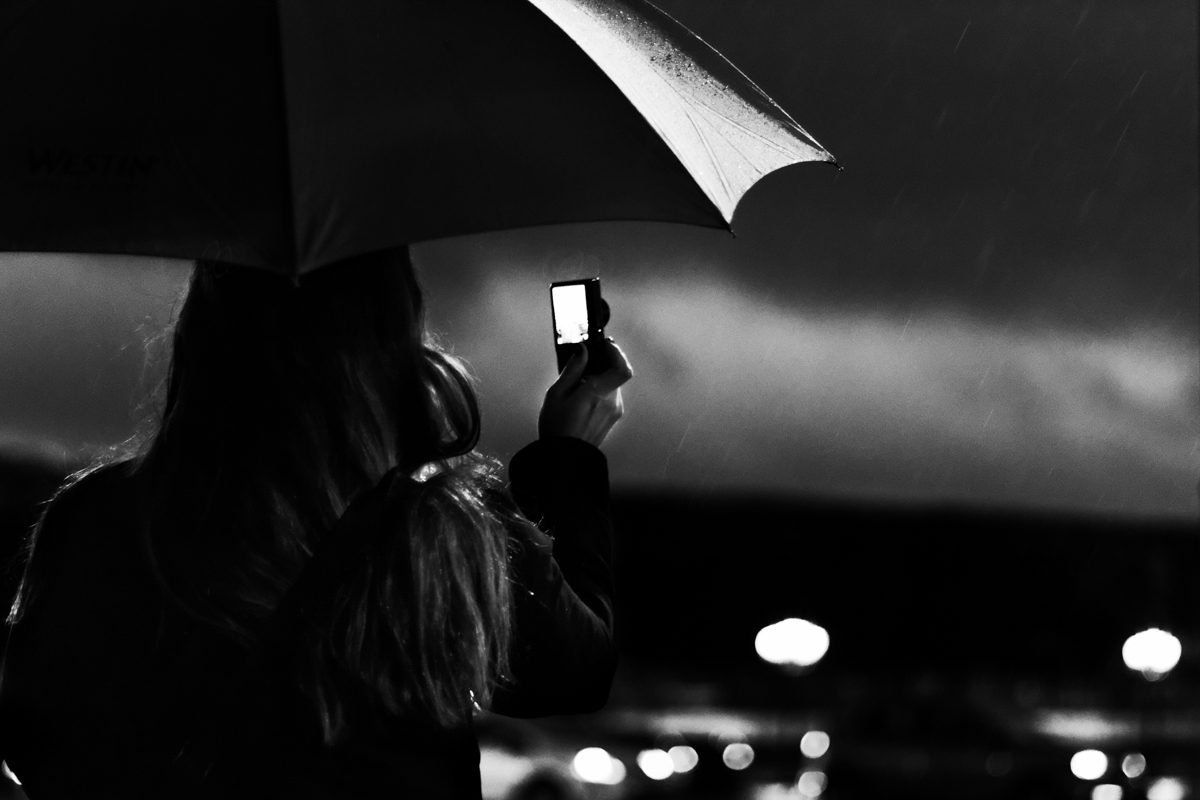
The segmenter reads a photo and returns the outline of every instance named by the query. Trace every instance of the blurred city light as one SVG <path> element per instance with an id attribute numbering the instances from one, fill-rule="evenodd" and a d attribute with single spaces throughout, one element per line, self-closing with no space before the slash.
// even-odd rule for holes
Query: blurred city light
<path id="1" fill-rule="evenodd" d="M 830 641 L 827 631 L 819 626 L 805 620 L 794 618 L 790 618 L 762 628 L 757 635 L 755 641 L 755 649 L 759 656 L 770 663 L 803 667 L 813 665 L 822 658 L 828 649 Z"/>
<path id="2" fill-rule="evenodd" d="M 678 710 L 669 712 L 655 713 L 651 721 L 652 729 L 660 735 L 707 736 L 710 740 L 741 741 L 747 741 L 759 733 L 762 727 L 762 723 L 751 718 L 747 714 L 728 711 L 705 710 Z"/>
<path id="3" fill-rule="evenodd" d="M 799 794 L 795 784 L 775 783 L 769 783 L 756 786 L 752 791 L 750 797 L 754 800 L 799 800 Z"/>
<path id="4" fill-rule="evenodd" d="M 641 750 L 637 757 L 637 763 L 639 767 L 646 776 L 654 780 L 663 780 L 675 773 L 675 766 L 673 760 L 668 753 L 660 749 Z"/>
<path id="5" fill-rule="evenodd" d="M 604 748 L 594 747 L 581 749 L 573 759 L 572 766 L 577 776 L 585 782 L 612 785 L 618 784 L 624 780 L 626 773 L 624 765 L 619 759 L 613 758 Z"/>
<path id="6" fill-rule="evenodd" d="M 1114 784 L 1100 784 L 1093 787 L 1091 796 L 1092 800 L 1122 800 L 1123 792 L 1122 788 L 1118 785 Z"/>
<path id="7" fill-rule="evenodd" d="M 1188 788 L 1180 779 L 1173 777 L 1160 777 L 1149 784 L 1147 791 L 1147 800 L 1182 800 L 1188 795 Z"/>
<path id="8" fill-rule="evenodd" d="M 734 743 L 726 746 L 723 752 L 722 757 L 724 764 L 731 769 L 736 770 L 743 770 L 750 766 L 754 759 L 754 752 L 751 746 L 745 743 Z"/>
<path id="9" fill-rule="evenodd" d="M 1156 680 L 1162 677 L 1177 665 L 1180 659 L 1182 650 L 1180 640 L 1168 632 L 1156 628 L 1152 628 L 1129 637 L 1124 644 L 1122 651 L 1123 660 L 1128 668 L 1140 672 L 1149 680 Z"/>
<path id="10" fill-rule="evenodd" d="M 1070 766 L 1072 773 L 1077 777 L 1084 780 L 1094 780 L 1099 778 L 1107 771 L 1108 761 L 1104 753 L 1097 750 L 1084 750 L 1074 754 L 1071 759 Z"/>
<path id="11" fill-rule="evenodd" d="M 1124 775 L 1130 778 L 1135 778 L 1140 776 L 1144 773 L 1146 766 L 1146 758 L 1140 753 L 1130 753 L 1125 756 L 1122 761 L 1121 768 Z"/>
<path id="12" fill-rule="evenodd" d="M 677 745 L 670 748 L 668 754 L 672 762 L 674 771 L 680 773 L 686 773 L 695 767 L 699 761 L 697 751 L 692 747 L 685 745 Z"/>
<path id="13" fill-rule="evenodd" d="M 808 798 L 815 798 L 821 796 L 827 785 L 827 777 L 824 772 L 816 771 L 805 771 L 800 774 L 797 783 L 797 787 L 801 795 Z"/>
<path id="14" fill-rule="evenodd" d="M 1099 712 L 1091 711 L 1063 710 L 1042 710 L 1036 713 L 1033 722 L 1034 729 L 1040 734 L 1079 744 L 1100 744 L 1108 740 L 1123 739 L 1136 734 L 1136 726 L 1132 721 L 1107 718 Z"/>
<path id="15" fill-rule="evenodd" d="M 822 731 L 808 731 L 802 738 L 800 744 L 800 749 L 803 755 L 809 758 L 814 759 L 819 758 L 826 753 L 830 745 L 830 738 L 828 734 Z"/>

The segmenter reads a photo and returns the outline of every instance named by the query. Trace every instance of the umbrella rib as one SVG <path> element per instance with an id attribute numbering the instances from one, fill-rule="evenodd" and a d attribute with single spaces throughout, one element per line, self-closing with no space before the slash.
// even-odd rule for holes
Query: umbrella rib
<path id="1" fill-rule="evenodd" d="M 708 103 L 686 94 L 678 87 L 664 78 L 663 83 L 671 89 L 679 98 L 684 106 L 701 107 L 711 111 L 731 126 L 743 131 L 746 135 L 759 141 L 786 156 L 794 158 L 795 154 L 730 117 Z M 823 152 L 828 152 L 789 117 L 789 121 L 814 145 Z M 806 146 L 812 146 L 807 143 L 801 142 Z M 761 116 L 767 116 L 760 111 Z M 739 154 L 745 156 L 739 149 Z"/>
<path id="2" fill-rule="evenodd" d="M 705 108 L 717 115 L 727 124 L 740 130 L 746 135 L 786 156 L 794 157 L 794 153 L 781 146 L 776 142 L 726 115 L 706 102 L 696 100 L 694 105 Z M 801 128 L 797 127 L 804 136 L 811 144 L 800 142 L 805 146 L 826 152 L 818 143 Z"/>
<path id="3" fill-rule="evenodd" d="M 689 34 L 732 70 L 776 112 L 781 115 L 810 142 L 814 148 L 828 154 L 832 160 L 832 154 L 821 145 L 783 108 L 764 91 L 744 72 L 697 34 L 686 27 L 671 15 L 655 6 L 651 7 Z M 741 97 L 741 93 L 734 91 L 735 96 Z M 760 114 L 767 115 L 757 108 Z M 734 124 L 743 127 L 734 121 L 730 120 Z M 713 109 L 717 114 L 721 113 Z"/>
<path id="4" fill-rule="evenodd" d="M 732 140 L 723 137 L 723 141 L 746 162 L 756 166 L 754 160 L 747 156 Z M 705 104 L 699 104 L 713 111 L 724 120 L 730 122 L 736 127 L 743 127 L 709 106 Z M 754 136 L 753 132 L 743 128 L 745 133 Z M 786 155 L 792 155 L 784 150 L 779 150 Z M 760 178 L 763 172 L 756 168 Z M 773 144 L 767 140 L 766 144 Z"/>
<path id="5" fill-rule="evenodd" d="M 691 110 L 695 107 L 704 107 L 747 135 L 769 146 L 793 163 L 797 163 L 796 154 L 780 146 L 727 116 L 708 104 L 695 99 L 668 80 L 663 79 L 662 83 L 676 95 L 685 114 L 696 131 L 715 166 L 719 163 L 708 142 L 697 126 Z M 749 158 L 735 145 L 729 139 L 724 140 L 747 164 L 754 164 L 753 160 Z M 728 195 L 732 198 L 733 194 L 727 182 L 723 171 L 717 168 L 717 172 Z M 739 196 L 734 199 L 735 208 L 741 196 Z M 761 170 L 757 170 L 760 178 L 765 174 Z M 815 143 L 810 137 L 804 136 Z M 817 145 L 822 152 L 826 152 Z"/>
<path id="6" fill-rule="evenodd" d="M 287 65 L 283 29 L 283 11 L 280 3 L 272 3 L 275 15 L 275 42 L 279 73 L 279 102 L 283 125 L 282 136 L 283 159 L 284 167 L 283 174 L 286 197 L 284 205 L 286 216 L 287 243 L 290 249 L 290 262 L 286 266 L 295 284 L 299 285 L 302 261 L 312 256 L 311 251 L 301 252 L 299 225 L 297 223 L 297 199 L 295 193 L 295 178 L 293 172 L 293 146 L 289 113 L 287 73 Z"/>
<path id="7" fill-rule="evenodd" d="M 727 197 L 732 200 L 734 206 L 730 210 L 730 221 L 733 211 L 736 207 L 739 197 L 735 197 L 720 164 L 707 139 L 696 123 L 690 110 L 685 103 L 684 108 L 685 115 L 695 131 L 706 151 L 721 183 Z"/>

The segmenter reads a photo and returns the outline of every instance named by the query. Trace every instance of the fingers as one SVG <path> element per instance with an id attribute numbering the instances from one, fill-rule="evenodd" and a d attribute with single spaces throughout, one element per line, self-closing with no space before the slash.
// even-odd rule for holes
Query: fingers
<path id="1" fill-rule="evenodd" d="M 611 351 L 612 361 L 612 366 L 609 371 L 616 371 L 623 376 L 622 384 L 635 377 L 632 368 L 625 354 L 611 337 L 606 341 Z"/>
<path id="2" fill-rule="evenodd" d="M 561 395 L 569 392 L 578 385 L 583 376 L 588 360 L 588 351 L 584 345 L 580 344 L 565 366 L 561 374 L 548 390 L 547 394 Z"/>
<path id="3" fill-rule="evenodd" d="M 626 356 L 611 338 L 606 341 L 612 365 L 605 372 L 590 378 L 587 383 L 592 392 L 599 394 L 608 394 L 617 390 L 634 376 L 633 371 Z"/>

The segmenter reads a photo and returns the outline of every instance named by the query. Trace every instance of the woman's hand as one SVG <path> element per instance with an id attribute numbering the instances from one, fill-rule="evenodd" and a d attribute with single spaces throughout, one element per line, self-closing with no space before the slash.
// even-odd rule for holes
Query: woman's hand
<path id="1" fill-rule="evenodd" d="M 620 387 L 633 377 L 633 372 L 623 352 L 610 338 L 606 343 L 613 365 L 606 371 L 596 375 L 583 376 L 588 359 L 587 348 L 581 344 L 553 385 L 547 390 L 538 421 L 539 439 L 554 436 L 568 436 L 581 439 L 599 447 L 623 413 L 623 404 Z"/>

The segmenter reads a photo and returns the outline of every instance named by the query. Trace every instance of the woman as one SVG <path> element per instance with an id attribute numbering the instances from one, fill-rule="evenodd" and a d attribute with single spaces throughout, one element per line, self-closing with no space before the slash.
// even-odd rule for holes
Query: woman
<path id="1" fill-rule="evenodd" d="M 198 262 L 177 323 L 162 418 L 131 455 L 91 468 L 58 492 L 37 526 L 20 592 L 10 615 L 12 629 L 0 690 L 0 753 L 33 800 L 85 797 L 360 797 L 479 798 L 480 786 L 472 714 L 481 708 L 512 716 L 589 712 L 604 705 L 613 673 L 611 540 L 606 461 L 598 448 L 623 411 L 619 387 L 633 375 L 614 344 L 614 368 L 585 380 L 583 347 L 547 392 L 538 421 L 539 439 L 512 458 L 507 486 L 494 463 L 474 452 L 480 423 L 475 395 L 461 366 L 426 337 L 420 289 L 405 249 L 351 258 L 292 283 L 254 270 Z"/>

